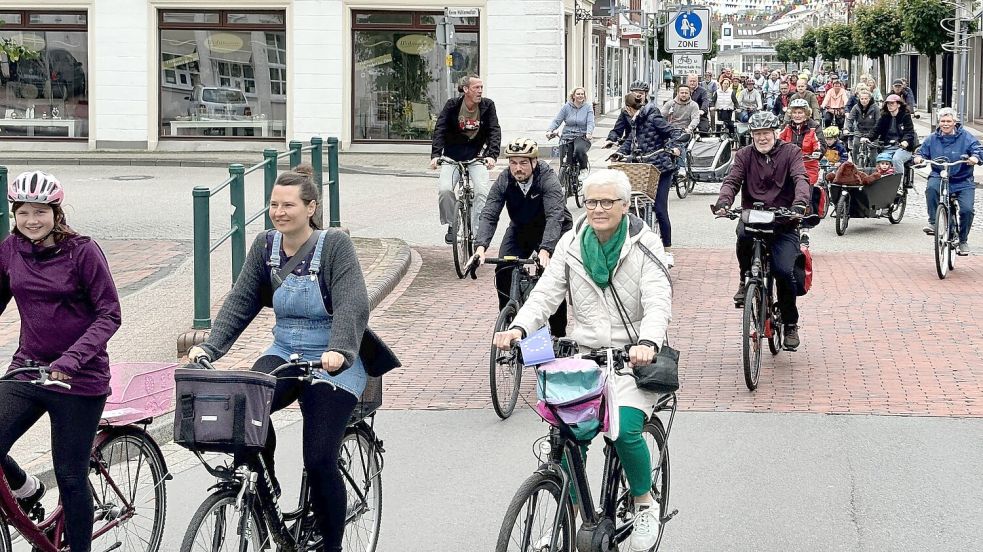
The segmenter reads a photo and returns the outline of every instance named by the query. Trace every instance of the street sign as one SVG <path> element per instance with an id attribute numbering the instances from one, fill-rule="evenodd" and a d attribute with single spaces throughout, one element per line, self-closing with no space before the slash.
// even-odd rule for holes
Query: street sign
<path id="1" fill-rule="evenodd" d="M 639 25 L 631 24 L 621 24 L 621 39 L 637 39 L 641 38 L 642 34 L 642 30 Z"/>
<path id="2" fill-rule="evenodd" d="M 460 18 L 475 18 L 479 17 L 479 8 L 475 7 L 471 8 L 457 7 L 449 7 L 445 9 L 445 14 L 447 17 Z"/>
<path id="3" fill-rule="evenodd" d="M 668 52 L 707 53 L 711 51 L 710 8 L 694 8 L 688 11 L 677 12 L 666 29 L 664 48 Z"/>
<path id="4" fill-rule="evenodd" d="M 700 53 L 691 54 L 685 53 L 674 53 L 672 57 L 673 69 L 674 76 L 685 76 L 691 74 L 701 75 L 703 71 L 702 69 L 703 57 Z"/>

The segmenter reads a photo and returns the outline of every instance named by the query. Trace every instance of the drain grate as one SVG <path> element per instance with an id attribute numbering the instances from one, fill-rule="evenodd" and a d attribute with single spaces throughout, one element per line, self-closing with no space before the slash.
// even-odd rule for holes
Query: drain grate
<path id="1" fill-rule="evenodd" d="M 136 181 L 153 179 L 155 177 L 148 175 L 122 175 L 120 176 L 115 176 L 110 178 L 111 180 L 122 181 Z"/>

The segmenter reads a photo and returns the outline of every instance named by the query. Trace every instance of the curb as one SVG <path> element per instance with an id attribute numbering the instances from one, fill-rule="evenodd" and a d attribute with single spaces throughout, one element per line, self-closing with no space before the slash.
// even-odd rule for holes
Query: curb
<path id="1" fill-rule="evenodd" d="M 387 258 L 384 268 L 386 272 L 368 291 L 370 310 L 374 310 L 399 284 L 406 275 L 411 264 L 411 249 L 407 243 L 401 240 L 393 239 L 385 240 L 398 248 L 395 254 Z M 173 412 L 158 417 L 145 427 L 147 432 L 161 447 L 173 440 Z M 56 484 L 49 454 L 44 456 L 45 462 L 32 465 L 22 465 L 27 471 L 32 472 L 50 488 L 55 488 Z"/>

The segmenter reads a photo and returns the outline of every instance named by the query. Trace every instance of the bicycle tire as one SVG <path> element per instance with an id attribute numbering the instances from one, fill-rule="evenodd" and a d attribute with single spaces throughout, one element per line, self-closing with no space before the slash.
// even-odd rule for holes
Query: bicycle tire
<path id="1" fill-rule="evenodd" d="M 952 254 L 950 247 L 950 234 L 951 230 L 949 225 L 950 221 L 948 212 L 948 208 L 944 203 L 940 203 L 936 212 L 936 227 L 934 244 L 935 262 L 938 278 L 945 279 L 948 273 L 950 260 L 946 258 Z"/>
<path id="2" fill-rule="evenodd" d="M 673 177 L 675 188 L 676 194 L 679 199 L 685 199 L 688 194 L 688 189 L 687 178 L 677 173 Z"/>
<path id="3" fill-rule="evenodd" d="M 489 374 L 490 389 L 493 407 L 496 414 L 504 420 L 510 417 L 514 410 L 520 390 L 523 365 L 514 357 L 512 362 L 504 365 L 498 360 L 514 353 L 500 351 L 495 345 L 491 345 L 490 351 Z M 494 333 L 508 330 L 517 313 L 517 309 L 514 303 L 509 302 L 499 314 L 496 321 Z"/>
<path id="4" fill-rule="evenodd" d="M 665 520 L 669 513 L 670 468 L 667 437 L 662 420 L 653 414 L 643 427 L 642 436 L 648 449 L 652 463 L 653 484 L 651 489 L 652 495 L 659 507 L 659 520 Z M 628 544 L 631 530 L 625 527 L 633 521 L 633 500 L 622 468 L 613 474 L 607 474 L 610 479 L 607 487 L 610 491 L 608 496 L 604 498 L 605 512 L 613 515 L 617 525 L 616 532 L 619 536 L 619 552 L 628 552 Z M 661 522 L 658 539 L 653 551 L 657 551 L 661 541 L 665 523 Z"/>
<path id="5" fill-rule="evenodd" d="M 555 549 L 550 548 L 551 552 L 575 552 L 575 524 L 572 504 L 569 497 L 560 505 L 559 501 L 563 483 L 557 474 L 537 472 L 528 477 L 519 488 L 509 504 L 501 527 L 496 545 L 495 552 L 508 552 L 547 549 L 541 546 L 537 547 L 530 546 L 531 543 L 549 542 L 553 528 L 545 525 L 551 525 L 558 510 L 562 509 L 557 545 Z M 555 506 L 552 511 L 547 511 L 538 525 L 536 515 L 540 501 L 539 496 L 542 491 L 547 495 L 542 502 L 551 501 Z M 550 533 L 531 535 L 531 531 L 541 527 Z M 519 530 L 518 538 L 514 537 L 515 529 Z M 525 506 L 531 501 L 530 508 Z"/>
<path id="6" fill-rule="evenodd" d="M 12 544 L 8 528 L 6 523 L 0 523 L 0 552 L 12 552 Z"/>
<path id="7" fill-rule="evenodd" d="M 899 224 L 902 220 L 904 216 L 906 208 L 908 193 L 908 189 L 903 180 L 902 185 L 902 191 L 892 204 L 888 212 L 888 218 L 891 224 Z"/>
<path id="8" fill-rule="evenodd" d="M 742 325 L 743 336 L 742 349 L 743 370 L 746 385 L 750 391 L 754 391 L 757 386 L 760 369 L 763 335 L 763 313 L 761 312 L 762 296 L 760 286 L 757 282 L 751 282 L 747 287 L 743 314 Z"/>
<path id="9" fill-rule="evenodd" d="M 846 233 L 849 222 L 849 213 L 848 196 L 846 192 L 842 192 L 837 202 L 836 211 L 836 234 L 842 236 Z"/>
<path id="10" fill-rule="evenodd" d="M 948 266 L 950 271 L 955 269 L 956 257 L 958 256 L 956 250 L 959 239 L 959 230 L 960 222 L 958 212 L 958 205 L 950 204 L 950 217 L 949 232 L 950 236 L 949 243 Z"/>
<path id="11" fill-rule="evenodd" d="M 105 529 L 98 537 L 93 537 L 93 550 L 106 550 L 120 542 L 123 550 L 135 552 L 156 552 L 160 549 L 166 516 L 166 488 L 163 481 L 166 476 L 166 465 L 158 447 L 146 433 L 133 429 L 118 433 L 100 444 L 93 453 L 93 462 L 98 462 L 109 474 L 111 481 L 107 481 L 100 472 L 95 471 L 95 463 L 90 471 L 89 479 L 95 505 L 94 535 Z M 119 525 L 106 527 L 118 521 Z M 145 530 L 149 530 L 149 534 L 144 535 Z"/>
<path id="12" fill-rule="evenodd" d="M 585 201 L 583 182 L 579 178 L 579 172 L 577 176 L 574 180 L 574 193 L 572 194 L 574 197 L 575 203 L 578 208 L 582 208 L 584 205 L 584 199 Z M 590 169 L 589 162 L 586 167 L 580 171 L 581 173 L 585 171 L 589 174 Z"/>
<path id="13" fill-rule="evenodd" d="M 454 220 L 452 224 L 452 232 L 454 237 L 453 248 L 454 263 L 456 272 L 459 278 L 465 278 L 464 268 L 473 253 L 472 247 L 469 242 L 470 236 L 470 222 L 468 214 L 468 210 L 463 201 L 458 201 L 457 207 Z"/>
<path id="14" fill-rule="evenodd" d="M 346 484 L 347 504 L 343 550 L 355 552 L 374 552 L 377 546 L 381 527 L 383 498 L 381 453 L 375 444 L 376 439 L 369 429 L 358 426 L 347 428 L 342 440 L 339 461 Z"/>
<path id="15" fill-rule="evenodd" d="M 208 496 L 197 509 L 189 525 L 181 545 L 180 552 L 193 552 L 203 549 L 213 552 L 261 552 L 266 546 L 275 549 L 268 536 L 264 538 L 260 534 L 270 535 L 268 532 L 252 530 L 249 528 L 258 528 L 263 521 L 253 502 L 249 500 L 247 516 L 243 517 L 240 510 L 236 510 L 237 491 L 233 489 L 221 489 Z M 216 521 L 216 526 L 204 533 L 205 540 L 199 541 L 195 538 L 209 521 Z M 242 527 L 246 528 L 246 539 L 240 541 L 239 537 L 243 532 Z M 233 523 L 228 523 L 226 517 L 230 513 Z M 221 536 L 216 532 L 222 530 Z M 217 527 L 221 523 L 222 527 Z"/>
<path id="16" fill-rule="evenodd" d="M 769 292 L 770 299 L 766 305 L 766 312 L 770 313 L 767 323 L 771 325 L 771 334 L 768 338 L 769 349 L 773 355 L 776 355 L 782 350 L 784 338 L 784 329 L 780 311 L 777 305 L 777 293 L 776 286 L 773 285 L 770 294 Z"/>

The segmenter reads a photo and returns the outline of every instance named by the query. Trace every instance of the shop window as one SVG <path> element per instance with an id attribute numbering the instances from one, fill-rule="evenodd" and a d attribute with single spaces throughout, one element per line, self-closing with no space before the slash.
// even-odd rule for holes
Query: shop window
<path id="1" fill-rule="evenodd" d="M 0 53 L 0 138 L 46 138 L 79 139 L 88 137 L 88 99 L 87 95 L 88 61 L 86 14 L 82 12 L 45 12 L 26 11 L 0 13 L 0 40 L 12 46 L 23 46 L 30 53 L 15 60 Z"/>
<path id="2" fill-rule="evenodd" d="M 160 87 L 160 136 L 166 138 L 197 137 L 263 139 L 279 138 L 285 136 L 286 102 L 286 37 L 283 12 L 178 12 L 160 12 L 159 24 L 161 76 Z"/>
<path id="3" fill-rule="evenodd" d="M 430 141 L 437 115 L 449 98 L 457 96 L 456 81 L 468 74 L 479 74 L 479 38 L 477 18 L 451 19 L 455 26 L 453 44 L 445 48 L 437 43 L 436 26 L 440 13 L 394 12 L 356 12 L 353 16 L 353 137 L 355 141 Z"/>

